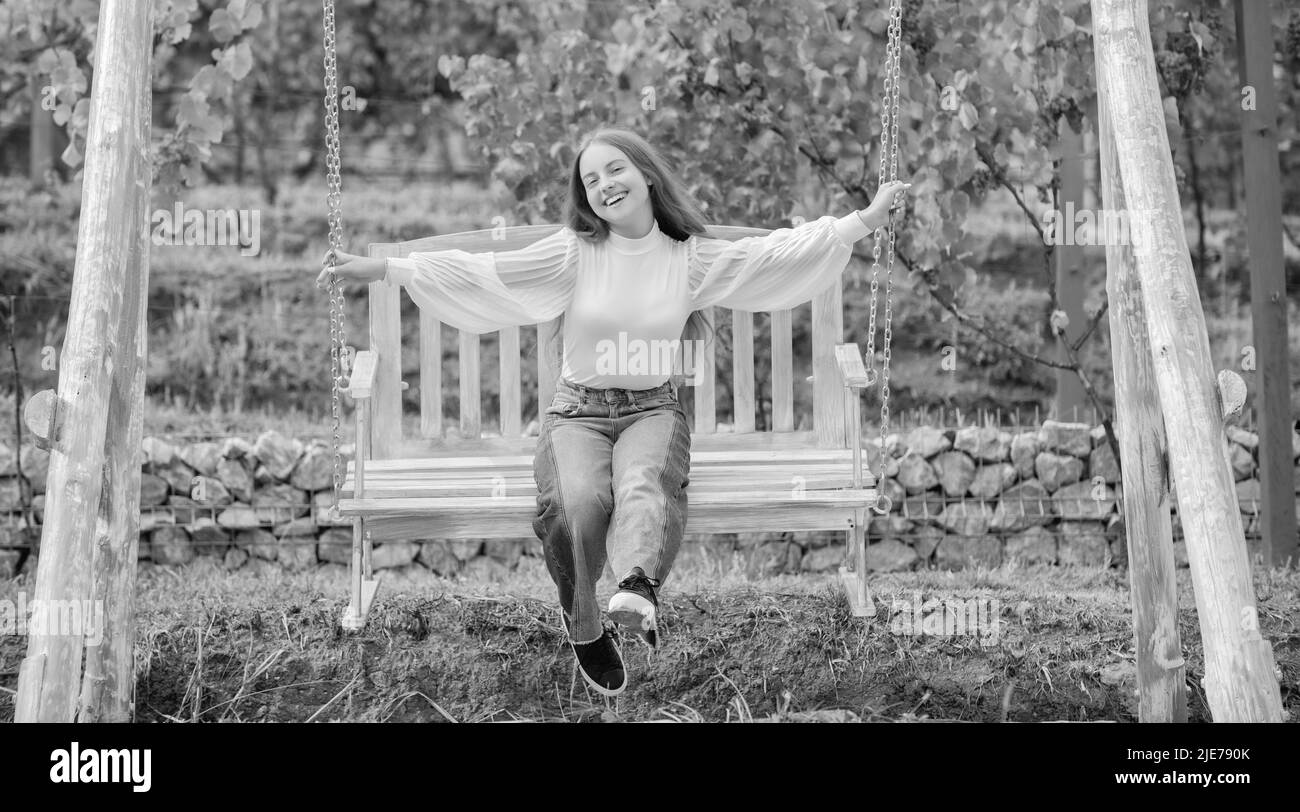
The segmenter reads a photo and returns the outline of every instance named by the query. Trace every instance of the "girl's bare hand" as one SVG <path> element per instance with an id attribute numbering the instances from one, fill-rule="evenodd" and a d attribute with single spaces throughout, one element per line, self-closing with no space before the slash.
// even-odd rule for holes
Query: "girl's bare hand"
<path id="1" fill-rule="evenodd" d="M 912 184 L 899 180 L 895 181 L 888 181 L 879 188 L 876 196 L 872 201 L 869 209 L 882 213 L 902 207 L 901 193 L 911 188 Z"/>
<path id="2" fill-rule="evenodd" d="M 330 266 L 330 252 L 326 252 L 322 259 L 323 268 L 316 281 L 317 286 L 323 289 L 327 289 L 331 272 L 343 281 L 370 283 L 382 280 L 386 274 L 385 261 L 371 259 L 339 250 L 334 252 L 335 264 Z"/>
<path id="3" fill-rule="evenodd" d="M 857 212 L 863 223 L 873 230 L 886 227 L 890 221 L 891 211 L 902 207 L 902 195 L 906 190 L 911 188 L 912 184 L 901 181 L 888 181 L 879 188 L 877 194 L 868 207 Z"/>

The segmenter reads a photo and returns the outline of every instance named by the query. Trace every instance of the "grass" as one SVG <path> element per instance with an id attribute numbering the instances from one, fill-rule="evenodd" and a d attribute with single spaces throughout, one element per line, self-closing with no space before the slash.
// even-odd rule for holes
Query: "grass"
<path id="1" fill-rule="evenodd" d="M 337 628 L 347 589 L 345 569 L 331 566 L 295 573 L 257 564 L 230 573 L 206 556 L 184 570 L 145 566 L 138 580 L 137 718 L 142 721 L 931 721 L 1136 720 L 1134 660 L 1126 573 L 1114 569 L 1005 567 L 954 572 L 924 571 L 871 576 L 878 614 L 870 623 L 853 617 L 834 577 L 808 575 L 749 578 L 739 557 L 688 544 L 663 594 L 663 644 L 652 658 L 640 643 L 625 641 L 631 687 L 609 702 L 585 690 L 559 627 L 552 585 L 539 558 L 522 557 L 519 568 L 493 580 L 444 579 L 418 568 L 387 572 L 366 630 L 349 636 Z M 1300 672 L 1300 573 L 1258 567 L 1254 573 L 1261 629 L 1280 669 L 1284 707 L 1296 718 Z M 972 636 L 917 636 L 891 631 L 890 609 L 918 591 L 927 598 L 982 598 L 999 600 L 999 637 L 991 646 Z M 1178 570 L 1179 612 L 1191 720 L 1209 718 L 1200 684 L 1203 662 L 1189 571 Z M 22 639 L 0 637 L 0 720 L 10 719 Z M 11 580 L 0 585 L 0 599 L 31 586 Z M 613 590 L 607 579 L 599 590 L 602 600 Z"/>

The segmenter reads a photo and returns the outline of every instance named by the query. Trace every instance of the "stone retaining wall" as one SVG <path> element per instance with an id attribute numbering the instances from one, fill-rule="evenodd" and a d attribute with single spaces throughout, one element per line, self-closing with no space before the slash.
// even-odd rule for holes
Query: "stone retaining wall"
<path id="1" fill-rule="evenodd" d="M 1100 427 L 1046 421 L 1040 428 L 1009 431 L 990 427 L 922 428 L 886 438 L 888 457 L 883 488 L 896 505 L 891 514 L 871 519 L 867 560 L 874 570 L 898 570 L 924 566 L 955 569 L 973 565 L 995 566 L 1012 559 L 1030 563 L 1101 565 L 1126 562 L 1118 468 Z M 241 438 L 175 445 L 151 436 L 143 441 L 140 559 L 167 565 L 185 564 L 200 556 L 219 556 L 228 568 L 242 567 L 252 556 L 298 570 L 321 563 L 348 564 L 351 553 L 351 525 L 329 522 L 333 460 L 328 446 L 318 440 L 306 443 L 267 431 L 251 443 Z M 844 532 L 775 532 L 759 534 L 687 534 L 687 542 L 706 541 L 712 554 L 737 554 L 736 563 L 752 574 L 834 570 L 844 559 Z M 444 575 L 467 574 L 489 577 L 515 567 L 522 555 L 540 556 L 540 541 L 531 537 L 523 539 L 389 541 L 375 546 L 372 565 L 379 569 L 419 564 Z M 0 442 L 0 576 L 11 570 L 23 537 L 15 453 Z M 1258 533 L 1256 511 L 1261 487 L 1257 477 L 1257 435 L 1231 426 L 1229 452 L 1248 538 Z M 35 518 L 42 521 L 48 454 L 26 445 L 21 452 L 22 471 L 33 482 Z M 878 459 L 878 440 L 865 451 L 868 462 Z M 1293 459 L 1300 456 L 1300 437 L 1293 437 Z M 342 449 L 345 461 L 353 456 L 350 444 Z M 1175 551 L 1185 566 L 1181 541 Z"/>

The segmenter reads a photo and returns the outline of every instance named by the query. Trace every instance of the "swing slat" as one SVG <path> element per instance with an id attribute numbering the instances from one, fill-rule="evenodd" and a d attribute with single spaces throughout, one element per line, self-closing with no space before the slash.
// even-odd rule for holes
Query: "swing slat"
<path id="1" fill-rule="evenodd" d="M 442 396 L 442 347 L 441 322 L 429 312 L 421 311 L 419 315 L 420 339 L 419 351 L 420 365 L 420 405 L 421 415 L 420 432 L 422 436 L 437 439 L 443 437 Z"/>
<path id="2" fill-rule="evenodd" d="M 528 538 L 533 535 L 532 522 L 536 509 L 536 496 L 515 496 L 496 499 L 489 497 L 467 498 L 413 499 L 392 498 L 339 501 L 343 516 L 365 517 L 367 530 L 377 542 L 394 539 Z M 773 500 L 765 496 L 736 501 L 734 493 L 692 494 L 686 533 L 746 533 L 770 531 L 774 527 L 792 531 L 851 531 L 854 512 L 875 501 L 875 491 L 847 491 L 810 494 L 803 500 Z"/>
<path id="3" fill-rule="evenodd" d="M 730 451 L 706 451 L 691 449 L 692 468 L 707 464 L 757 465 L 768 464 L 794 465 L 839 463 L 847 466 L 853 461 L 853 452 L 849 449 L 823 449 L 811 448 L 791 449 L 780 448 Z M 487 455 L 434 458 L 372 459 L 365 463 L 366 474 L 387 471 L 424 471 L 484 468 L 502 469 L 517 468 L 531 471 L 533 454 Z M 349 462 L 348 471 L 353 471 L 354 464 Z"/>
<path id="4" fill-rule="evenodd" d="M 772 403 L 772 423 L 776 431 L 789 431 L 794 429 L 793 404 L 793 365 L 792 310 L 771 311 L 770 320 Z"/>
<path id="5" fill-rule="evenodd" d="M 733 376 L 732 374 L 734 431 L 740 433 L 755 431 L 755 402 L 753 324 L 753 312 L 732 311 Z"/>
<path id="6" fill-rule="evenodd" d="M 389 472 L 381 476 L 367 470 L 365 478 L 365 496 L 375 498 L 410 496 L 426 497 L 462 495 L 484 495 L 499 492 L 517 494 L 523 492 L 535 493 L 535 482 L 530 471 L 512 470 L 507 473 L 475 471 L 423 472 Z M 733 493 L 738 492 L 762 492 L 775 497 L 800 491 L 830 491 L 854 487 L 852 478 L 840 467 L 757 468 L 753 466 L 744 466 L 690 471 L 688 488 L 691 495 L 707 492 Z M 349 499 L 355 495 L 351 479 L 343 485 L 342 496 Z"/>

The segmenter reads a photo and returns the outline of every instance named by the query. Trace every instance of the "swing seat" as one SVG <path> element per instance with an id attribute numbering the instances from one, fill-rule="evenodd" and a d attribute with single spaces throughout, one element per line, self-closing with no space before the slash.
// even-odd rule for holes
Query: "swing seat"
<path id="1" fill-rule="evenodd" d="M 402 410 L 402 324 L 398 285 L 380 281 L 368 286 L 370 350 L 357 352 L 346 393 L 355 401 L 356 456 L 349 462 L 339 501 L 340 517 L 354 521 L 350 603 L 342 618 L 345 629 L 362 628 L 378 586 L 369 562 L 373 543 L 399 539 L 535 539 L 532 524 L 538 505 L 532 457 L 537 437 L 523 435 L 521 368 L 526 359 L 536 362 L 536 418 L 540 422 L 554 392 L 556 373 L 543 352 L 522 354 L 519 326 L 486 335 L 496 347 L 500 422 L 490 437 L 482 429 L 480 335 L 458 331 L 460 436 L 444 432 L 442 330 L 454 330 L 417 308 L 419 425 L 404 426 Z M 865 524 L 878 496 L 861 451 L 860 394 L 870 384 L 857 344 L 843 344 L 842 281 L 798 308 L 766 314 L 771 344 L 771 431 L 755 428 L 754 313 L 730 311 L 732 357 L 726 381 L 735 417 L 731 430 L 719 431 L 716 415 L 719 340 L 710 341 L 695 361 L 703 367 L 702 382 L 692 388 L 693 425 L 686 533 L 844 530 L 853 567 L 840 570 L 854 615 L 875 615 L 865 576 Z M 379 258 L 455 248 L 471 252 L 517 250 L 557 230 L 558 224 L 463 232 L 400 243 L 369 245 L 369 256 Z M 794 428 L 795 349 L 792 330 L 794 310 L 811 308 L 811 374 L 803 379 L 811 390 L 813 428 Z M 711 225 L 710 235 L 727 239 L 766 234 L 766 229 Z M 555 334 L 559 319 L 536 326 L 537 346 L 544 346 Z M 718 307 L 702 311 L 716 335 Z"/>

